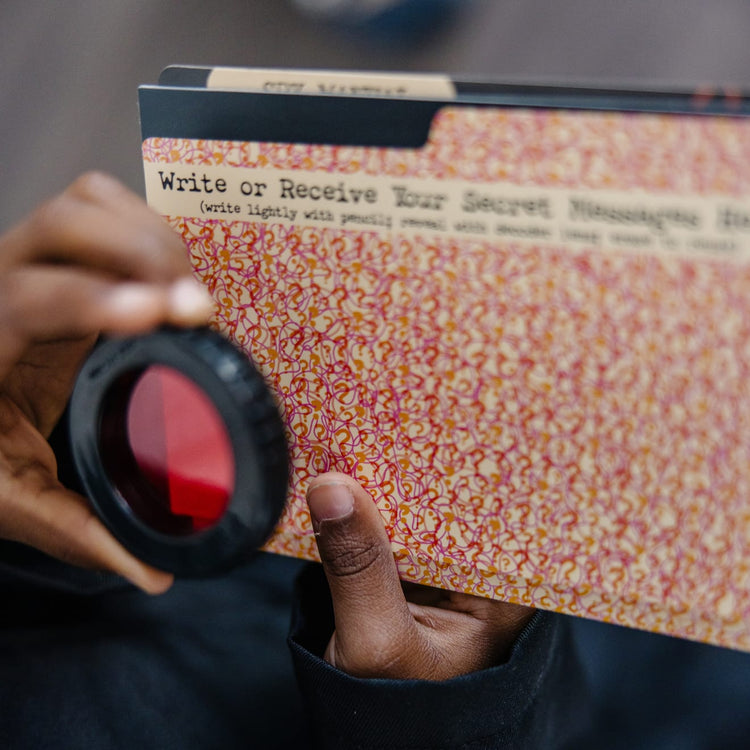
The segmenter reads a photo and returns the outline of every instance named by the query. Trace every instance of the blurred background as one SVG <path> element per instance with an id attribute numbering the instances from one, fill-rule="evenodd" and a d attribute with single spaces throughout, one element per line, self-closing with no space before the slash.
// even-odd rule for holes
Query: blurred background
<path id="1" fill-rule="evenodd" d="M 744 0 L 498 0 L 224 0 L 65 0 L 4 0 L 0 5 L 0 231 L 29 210 L 38 200 L 59 191 L 81 171 L 94 167 L 110 171 L 142 193 L 136 91 L 138 84 L 155 82 L 160 70 L 170 63 L 437 71 L 498 80 L 523 77 L 557 81 L 597 80 L 692 85 L 699 82 L 745 84 L 750 76 L 750 4 Z"/>
<path id="2" fill-rule="evenodd" d="M 142 194 L 137 85 L 155 82 L 161 69 L 170 64 L 271 66 L 377 70 L 440 71 L 468 78 L 579 82 L 689 87 L 701 84 L 744 86 L 750 85 L 750 2 L 743 0 L 377 0 L 65 0 L 1 0 L 0 11 L 0 233 L 41 200 L 57 192 L 84 170 L 95 168 L 109 171 Z M 608 748 L 644 747 L 637 738 L 640 723 L 653 727 L 654 748 L 746 747 L 750 712 L 750 656 L 593 623 L 576 622 L 576 635 L 598 697 L 600 721 L 609 733 Z M 686 717 L 700 717 L 698 727 Z"/>

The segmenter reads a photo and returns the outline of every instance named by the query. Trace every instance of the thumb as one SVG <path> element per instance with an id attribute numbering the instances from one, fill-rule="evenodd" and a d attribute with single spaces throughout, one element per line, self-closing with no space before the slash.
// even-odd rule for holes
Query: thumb
<path id="1" fill-rule="evenodd" d="M 0 536 L 26 544 L 65 562 L 81 567 L 108 570 L 120 575 L 150 595 L 164 593 L 173 583 L 173 575 L 156 569 L 137 559 L 118 542 L 91 512 L 85 500 L 80 496 L 62 487 L 52 486 L 39 492 L 34 502 L 16 502 L 5 514 L 0 525 Z M 16 497 L 24 497 L 19 493 L 14 493 Z"/>
<path id="2" fill-rule="evenodd" d="M 408 654 L 410 642 L 416 639 L 416 627 L 403 593 L 385 527 L 372 497 L 354 480 L 344 474 L 328 473 L 319 476 L 312 481 L 306 494 L 319 551 L 330 589 L 333 604 L 336 632 L 326 656 L 334 665 L 352 674 L 374 672 Z"/>

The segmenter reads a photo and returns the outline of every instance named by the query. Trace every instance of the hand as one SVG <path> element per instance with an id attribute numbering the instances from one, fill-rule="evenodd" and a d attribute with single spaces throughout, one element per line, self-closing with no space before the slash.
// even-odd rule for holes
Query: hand
<path id="1" fill-rule="evenodd" d="M 372 498 L 357 482 L 343 474 L 329 473 L 315 478 L 310 485 L 307 494 L 318 546 L 331 593 L 335 620 L 335 629 L 323 657 L 336 668 L 358 677 L 442 680 L 499 664 L 507 659 L 511 646 L 535 611 L 530 608 L 417 585 L 400 583 L 390 545 L 380 514 Z"/>
<path id="2" fill-rule="evenodd" d="M 207 294 L 191 277 L 191 269 L 184 246 L 177 235 L 136 196 L 110 177 L 94 173 L 85 175 L 0 238 L 0 537 L 30 545 L 70 563 L 115 571 L 147 591 L 157 593 L 169 587 L 173 576 L 146 566 L 126 551 L 91 513 L 85 499 L 65 489 L 58 481 L 55 457 L 46 440 L 66 405 L 77 371 L 99 334 L 137 334 L 162 323 L 194 325 L 206 323 L 213 307 Z"/>

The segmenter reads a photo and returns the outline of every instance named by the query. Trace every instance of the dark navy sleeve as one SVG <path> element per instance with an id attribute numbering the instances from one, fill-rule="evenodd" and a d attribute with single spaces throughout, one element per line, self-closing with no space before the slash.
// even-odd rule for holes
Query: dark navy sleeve
<path id="1" fill-rule="evenodd" d="M 516 641 L 508 661 L 500 666 L 441 682 L 417 680 L 363 679 L 351 677 L 325 662 L 321 657 L 333 629 L 332 611 L 324 577 L 319 566 L 311 566 L 301 575 L 289 642 L 297 675 L 318 747 L 363 750 L 381 748 L 391 750 L 436 750 L 451 748 L 474 750 L 489 748 L 540 748 L 548 749 L 573 747 L 586 722 L 585 686 L 570 635 L 567 618 L 538 611 Z"/>

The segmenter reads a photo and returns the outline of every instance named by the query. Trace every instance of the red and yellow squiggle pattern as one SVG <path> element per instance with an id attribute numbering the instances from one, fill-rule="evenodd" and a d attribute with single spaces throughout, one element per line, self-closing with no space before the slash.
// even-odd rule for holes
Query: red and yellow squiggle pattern
<path id="1" fill-rule="evenodd" d="M 387 523 L 402 576 L 410 580 L 750 650 L 750 266 L 729 261 L 548 246 L 459 238 L 172 216 L 169 220 L 189 246 L 196 273 L 211 289 L 219 307 L 217 323 L 260 364 L 281 399 L 293 446 L 294 475 L 291 504 L 268 549 L 312 559 L 316 553 L 303 493 L 310 476 L 331 468 L 353 474 L 372 490 Z M 742 199 L 750 194 L 750 125 L 740 119 L 448 108 L 435 120 L 430 141 L 422 150 L 335 147 L 152 139 L 143 145 L 147 161 L 464 180 L 485 183 L 721 195 Z"/>

